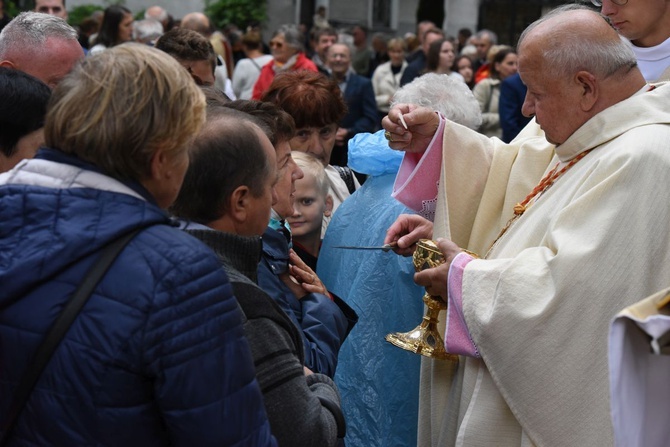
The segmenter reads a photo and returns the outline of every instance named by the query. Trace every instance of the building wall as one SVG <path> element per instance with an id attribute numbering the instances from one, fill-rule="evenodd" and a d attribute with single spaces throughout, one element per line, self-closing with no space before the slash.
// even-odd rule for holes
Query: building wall
<path id="1" fill-rule="evenodd" d="M 416 14 L 418 6 L 418 0 L 414 0 L 408 1 L 404 0 L 400 0 L 398 6 L 397 35 L 401 37 L 407 32 L 416 33 Z"/>
<path id="2" fill-rule="evenodd" d="M 368 23 L 370 4 L 373 0 L 315 0 L 317 6 L 322 5 L 327 6 L 329 18 L 334 22 L 343 24 Z M 475 31 L 478 19 L 479 0 L 443 0 L 445 4 L 446 18 L 444 26 L 448 34 L 455 36 L 458 30 L 463 27 L 468 27 Z M 134 13 L 141 11 L 155 4 L 160 4 L 176 19 L 181 19 L 185 14 L 195 11 L 203 11 L 205 4 L 205 0 L 126 0 L 121 2 Z M 268 38 L 275 29 L 282 24 L 289 23 L 297 23 L 298 16 L 301 0 L 267 0 L 268 10 L 268 20 L 265 26 L 264 36 Z M 390 31 L 401 37 L 407 32 L 415 32 L 416 26 L 416 13 L 418 5 L 418 0 L 389 0 L 394 3 L 395 12 Z M 110 1 L 100 0 L 67 0 L 67 9 L 86 4 L 96 4 L 104 6 Z"/>
<path id="3" fill-rule="evenodd" d="M 459 29 L 464 28 L 468 28 L 474 32 L 477 28 L 479 9 L 479 1 L 469 0 L 445 0 L 445 9 L 446 15 L 444 28 L 447 34 L 456 38 Z"/>
<path id="4" fill-rule="evenodd" d="M 368 20 L 368 11 L 370 0 L 355 0 L 351 1 L 340 0 L 330 2 L 329 20 L 339 22 L 343 24 L 350 24 L 361 23 L 367 26 Z"/>
<path id="5" fill-rule="evenodd" d="M 190 12 L 203 11 L 205 3 L 204 0 L 126 0 L 121 3 L 133 12 L 133 14 L 146 9 L 150 6 L 158 4 L 164 8 L 176 19 L 180 19 L 186 14 Z M 106 6 L 111 2 L 100 0 L 67 0 L 66 4 L 68 9 L 78 6 L 89 4 L 93 4 L 102 6 Z M 270 0 L 271 3 L 277 0 Z"/>
<path id="6" fill-rule="evenodd" d="M 272 33 L 282 24 L 291 24 L 296 23 L 297 5 L 298 0 L 266 0 L 267 4 L 267 14 L 268 20 L 265 26 L 265 30 L 264 37 L 268 40 Z"/>

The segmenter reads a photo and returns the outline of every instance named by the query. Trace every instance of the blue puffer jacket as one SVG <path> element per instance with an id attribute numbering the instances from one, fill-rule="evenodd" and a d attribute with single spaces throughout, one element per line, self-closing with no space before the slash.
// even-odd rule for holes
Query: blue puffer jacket
<path id="1" fill-rule="evenodd" d="M 42 375 L 14 431 L 13 446 L 243 446 L 274 445 L 254 371 L 249 346 L 242 333 L 241 314 L 226 277 L 213 254 L 197 240 L 171 226 L 167 215 L 157 207 L 139 184 L 130 187 L 88 169 L 71 159 L 65 164 L 62 155 L 47 151 L 0 177 L 0 387 L 0 420 L 7 419 L 10 398 L 41 340 L 106 243 L 138 227 L 146 227 L 125 248 L 91 296 Z"/>
<path id="2" fill-rule="evenodd" d="M 339 349 L 358 320 L 357 313 L 336 295 L 332 301 L 324 295 L 316 293 L 309 293 L 299 300 L 278 276 L 288 271 L 289 257 L 288 241 L 284 234 L 268 226 L 262 237 L 263 243 L 263 251 L 258 270 L 258 282 L 260 287 L 277 302 L 291 320 L 301 330 L 305 352 L 305 365 L 313 371 L 327 375 L 332 378 L 335 374 Z"/>

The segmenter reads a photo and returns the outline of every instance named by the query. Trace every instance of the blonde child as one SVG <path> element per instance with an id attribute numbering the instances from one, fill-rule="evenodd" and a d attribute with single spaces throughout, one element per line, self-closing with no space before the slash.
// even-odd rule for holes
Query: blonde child
<path id="1" fill-rule="evenodd" d="M 323 164 L 316 158 L 308 153 L 293 151 L 292 156 L 296 163 L 303 171 L 304 177 L 295 181 L 294 206 L 294 214 L 287 219 L 291 228 L 294 250 L 306 264 L 315 270 L 319 251 L 321 244 L 321 231 L 324 214 L 327 218 L 331 215 L 333 206 L 333 197 L 329 194 L 330 186 Z"/>

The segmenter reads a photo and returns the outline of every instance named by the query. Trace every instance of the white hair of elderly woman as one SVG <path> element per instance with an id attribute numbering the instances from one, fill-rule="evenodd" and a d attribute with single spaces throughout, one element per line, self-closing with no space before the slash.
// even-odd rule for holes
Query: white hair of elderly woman
<path id="1" fill-rule="evenodd" d="M 479 128 L 482 120 L 479 104 L 466 84 L 460 80 L 455 80 L 445 74 L 427 73 L 417 78 L 397 91 L 393 98 L 392 104 L 412 104 L 426 107 L 441 113 L 447 119 L 473 129 Z"/>

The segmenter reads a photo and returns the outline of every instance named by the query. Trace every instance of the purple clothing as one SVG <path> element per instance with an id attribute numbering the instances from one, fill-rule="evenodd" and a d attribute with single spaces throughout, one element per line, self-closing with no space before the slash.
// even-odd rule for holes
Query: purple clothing
<path id="1" fill-rule="evenodd" d="M 442 162 L 442 138 L 446 121 L 442 115 L 438 114 L 440 120 L 438 128 L 426 151 L 422 153 L 406 153 L 397 175 L 392 196 L 397 200 L 427 219 L 433 221 L 435 212 L 435 206 L 437 199 L 440 176 L 440 169 L 435 169 L 424 170 L 426 175 L 419 181 L 414 181 L 414 175 L 420 170 L 420 166 L 426 164 L 439 166 Z M 431 197 L 431 200 L 419 200 L 423 197 Z"/>
<path id="2" fill-rule="evenodd" d="M 449 353 L 473 357 L 480 358 L 479 352 L 468 329 L 463 312 L 462 297 L 462 287 L 464 271 L 468 263 L 475 259 L 464 251 L 455 257 L 450 267 L 447 284 L 448 290 L 448 302 L 447 317 L 445 333 L 445 348 Z"/>

